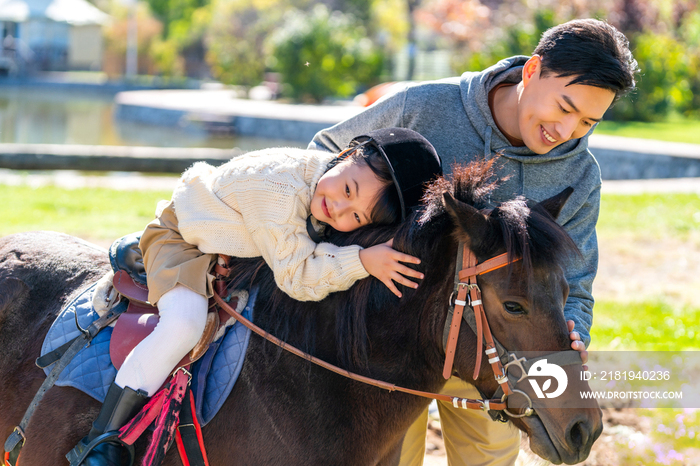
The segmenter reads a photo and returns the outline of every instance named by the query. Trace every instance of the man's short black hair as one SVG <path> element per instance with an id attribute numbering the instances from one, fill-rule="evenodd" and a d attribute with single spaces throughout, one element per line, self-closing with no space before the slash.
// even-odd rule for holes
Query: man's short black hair
<path id="1" fill-rule="evenodd" d="M 542 58 L 541 78 L 551 74 L 560 77 L 574 77 L 568 85 L 583 84 L 610 90 L 615 93 L 615 101 L 635 87 L 635 75 L 639 71 L 637 63 L 629 49 L 629 41 L 621 32 L 611 25 L 603 21 L 592 19 L 579 19 L 562 24 L 545 31 L 534 53 Z"/>

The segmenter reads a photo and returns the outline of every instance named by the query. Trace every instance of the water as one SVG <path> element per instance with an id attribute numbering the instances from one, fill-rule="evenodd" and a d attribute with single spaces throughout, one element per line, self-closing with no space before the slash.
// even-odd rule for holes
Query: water
<path id="1" fill-rule="evenodd" d="M 283 145 L 302 147 L 301 143 L 246 137 L 235 137 L 230 134 L 212 134 L 194 125 L 185 129 L 164 127 L 139 123 L 116 121 L 113 117 L 114 104 L 113 95 L 89 91 L 62 90 L 22 87 L 0 87 L 0 143 L 59 144 L 110 145 L 172 147 L 206 147 L 228 149 L 237 147 L 245 151 Z"/>

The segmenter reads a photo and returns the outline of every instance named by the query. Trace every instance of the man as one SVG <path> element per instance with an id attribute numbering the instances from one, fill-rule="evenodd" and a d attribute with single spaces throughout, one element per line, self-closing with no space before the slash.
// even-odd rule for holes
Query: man
<path id="1" fill-rule="evenodd" d="M 440 154 L 447 173 L 453 163 L 465 163 L 476 158 L 501 156 L 499 175 L 508 176 L 492 197 L 494 204 L 519 194 L 539 202 L 571 186 L 575 189 L 558 219 L 581 250 L 582 257 L 572 261 L 566 272 L 570 288 L 565 310 L 572 341 L 571 348 L 582 352 L 582 360 L 586 363 L 593 309 L 592 284 L 597 269 L 598 255 L 595 227 L 599 211 L 601 178 L 599 166 L 588 148 L 588 137 L 611 105 L 634 87 L 638 69 L 625 36 L 605 22 L 587 19 L 570 21 L 546 31 L 531 57 L 518 56 L 505 59 L 481 72 L 466 72 L 460 77 L 411 85 L 379 101 L 358 115 L 316 134 L 309 147 L 337 152 L 355 135 L 376 128 L 395 126 L 410 128 L 424 135 Z M 449 465 L 512 465 L 519 454 L 519 432 L 509 425 L 492 422 L 487 413 L 453 409 L 450 405 L 438 403 Z M 401 460 L 401 466 L 422 464 L 427 412 L 411 428 L 405 439 Z M 479 396 L 473 387 L 453 377 L 444 388 L 445 393 L 472 398 Z"/>

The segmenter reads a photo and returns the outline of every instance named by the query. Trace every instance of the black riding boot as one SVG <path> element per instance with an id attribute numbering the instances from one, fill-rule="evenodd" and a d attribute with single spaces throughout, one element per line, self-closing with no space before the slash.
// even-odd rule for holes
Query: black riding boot
<path id="1" fill-rule="evenodd" d="M 114 438 L 98 444 L 90 450 L 91 443 L 105 434 L 119 430 L 140 411 L 148 399 L 147 394 L 143 390 L 135 391 L 128 387 L 123 389 L 113 382 L 109 389 L 100 412 L 95 420 L 87 437 L 83 438 L 73 450 L 66 455 L 71 466 L 121 466 L 125 464 L 130 464 L 130 460 L 121 458 L 128 457 L 128 450 L 124 445 Z"/>

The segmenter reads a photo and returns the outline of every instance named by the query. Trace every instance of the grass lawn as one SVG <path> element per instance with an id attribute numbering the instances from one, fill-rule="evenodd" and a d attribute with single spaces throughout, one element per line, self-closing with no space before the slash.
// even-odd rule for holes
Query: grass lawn
<path id="1" fill-rule="evenodd" d="M 120 191 L 108 189 L 78 189 L 72 190 L 50 186 L 38 188 L 0 185 L 0 236 L 17 232 L 42 229 L 59 231 L 105 244 L 125 234 L 140 230 L 153 219 L 157 201 L 170 198 L 171 192 L 162 191 Z M 609 302 L 598 300 L 595 309 L 596 320 L 592 331 L 593 349 L 658 350 L 700 349 L 700 307 L 678 309 L 663 301 L 634 303 L 626 302 Z M 642 194 L 638 195 L 603 195 L 598 230 L 599 237 L 628 237 L 632 239 L 650 241 L 660 238 L 676 237 L 680 239 L 700 241 L 700 194 Z"/>
<path id="2" fill-rule="evenodd" d="M 17 232 L 41 229 L 55 230 L 90 239 L 108 240 L 141 229 L 153 218 L 157 202 L 171 197 L 170 191 L 121 191 L 109 189 L 67 189 L 48 186 L 38 188 L 0 185 L 0 236 Z M 637 195 L 603 195 L 598 228 L 598 236 L 632 234 L 653 238 L 671 235 L 684 239 L 700 233 L 700 194 L 641 194 Z"/>
<path id="3" fill-rule="evenodd" d="M 619 302 L 597 301 L 595 305 L 595 320 L 591 332 L 592 341 L 589 349 L 593 351 L 621 350 L 636 351 L 700 351 L 700 307 L 680 307 L 671 305 L 663 301 Z"/>
<path id="4" fill-rule="evenodd" d="M 672 236 L 684 240 L 690 237 L 700 236 L 700 194 L 694 193 L 670 194 L 647 194 L 634 195 L 602 195 L 601 208 L 597 229 L 599 237 L 624 235 L 638 237 L 643 237 L 649 240 Z"/>
<path id="5" fill-rule="evenodd" d="M 43 229 L 60 231 L 105 244 L 125 234 L 140 230 L 153 219 L 157 201 L 170 198 L 171 192 L 162 191 L 120 191 L 108 189 L 66 189 L 49 186 L 38 188 L 0 185 L 0 236 L 23 231 Z M 641 303 L 597 301 L 595 311 L 596 321 L 592 331 L 593 349 L 658 350 L 700 349 L 700 307 L 678 309 L 663 301 Z M 689 238 L 700 241 L 700 194 L 643 194 L 639 195 L 603 195 L 598 230 L 599 237 L 627 237 L 652 241 L 659 238 L 675 237 L 685 240 Z"/>
<path id="6" fill-rule="evenodd" d="M 664 141 L 700 144 L 700 121 L 682 119 L 678 118 L 663 122 L 655 122 L 651 123 L 643 122 L 626 122 L 602 121 L 595 130 L 595 134 L 602 134 L 627 137 L 659 140 Z"/>
<path id="7" fill-rule="evenodd" d="M 143 229 L 153 218 L 159 200 L 170 199 L 172 192 L 148 191 L 120 191 L 109 189 L 66 189 L 50 186 L 35 188 L 24 186 L 12 186 L 0 185 L 0 236 L 18 232 L 34 230 L 53 230 L 81 237 L 87 240 L 103 242 L 116 239 L 126 234 Z"/>

